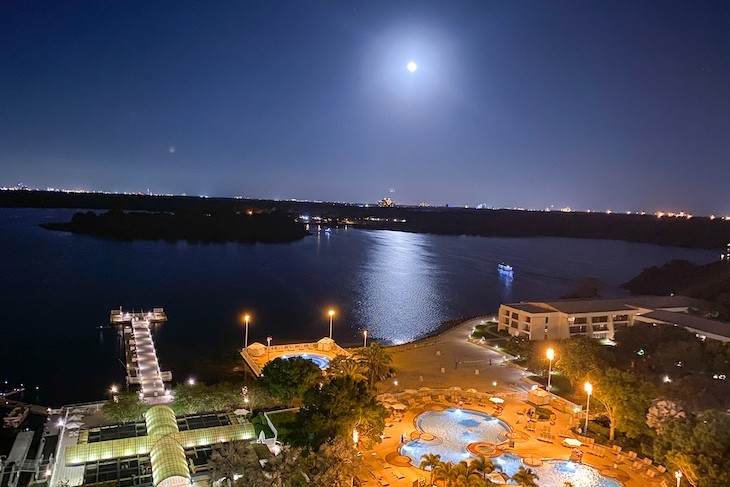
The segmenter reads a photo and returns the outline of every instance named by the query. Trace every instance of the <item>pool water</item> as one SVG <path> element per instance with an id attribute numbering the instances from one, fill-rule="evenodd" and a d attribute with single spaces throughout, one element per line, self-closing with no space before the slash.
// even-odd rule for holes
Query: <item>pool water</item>
<path id="1" fill-rule="evenodd" d="M 538 484 L 542 487 L 563 487 L 567 481 L 575 487 L 620 487 L 620 483 L 613 479 L 602 476 L 594 467 L 565 460 L 548 460 L 538 467 L 530 467 L 539 477 Z M 508 454 L 504 454 L 492 459 L 494 463 L 503 472 L 510 476 L 514 475 L 523 463 L 519 456 Z"/>
<path id="2" fill-rule="evenodd" d="M 401 454 L 409 457 L 416 467 L 420 462 L 422 455 L 429 453 L 441 455 L 441 461 L 458 463 L 463 460 L 470 460 L 475 458 L 467 449 L 467 445 L 476 442 L 487 442 L 497 444 L 507 441 L 506 434 L 511 430 L 506 424 L 498 419 L 483 413 L 471 410 L 459 409 L 447 409 L 443 411 L 427 411 L 417 417 L 415 426 L 423 433 L 429 433 L 434 435 L 436 439 L 429 441 L 418 439 L 408 442 L 401 447 Z"/>
<path id="3" fill-rule="evenodd" d="M 286 359 L 294 357 L 299 357 L 304 358 L 313 362 L 321 369 L 325 369 L 329 366 L 330 358 L 326 356 L 317 354 L 307 353 L 301 353 L 297 354 L 292 354 L 284 355 L 280 358 Z"/>

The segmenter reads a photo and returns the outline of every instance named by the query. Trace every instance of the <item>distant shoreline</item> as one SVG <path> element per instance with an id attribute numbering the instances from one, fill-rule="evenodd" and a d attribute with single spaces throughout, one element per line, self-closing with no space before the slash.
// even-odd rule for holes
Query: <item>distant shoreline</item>
<path id="1" fill-rule="evenodd" d="M 398 207 L 382 208 L 377 206 L 341 203 L 259 200 L 247 199 L 105 194 L 101 193 L 71 193 L 40 191 L 6 191 L 0 191 L 0 207 L 44 208 L 111 209 L 128 211 L 179 212 L 266 212 L 274 210 L 295 215 L 306 215 L 313 224 L 333 225 L 346 224 L 365 229 L 401 231 L 441 235 L 464 235 L 509 238 L 546 237 L 610 240 L 689 248 L 717 250 L 724 249 L 730 239 L 730 222 L 720 218 L 658 218 L 653 215 L 533 211 L 436 207 Z"/>

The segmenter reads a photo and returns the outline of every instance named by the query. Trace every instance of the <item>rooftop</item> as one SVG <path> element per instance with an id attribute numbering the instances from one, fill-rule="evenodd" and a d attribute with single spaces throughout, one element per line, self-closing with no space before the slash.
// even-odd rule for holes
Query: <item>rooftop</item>
<path id="1" fill-rule="evenodd" d="M 730 338 L 730 323 L 714 320 L 679 312 L 675 312 L 663 310 L 657 310 L 642 314 L 639 316 L 643 318 L 680 326 L 709 334 Z"/>
<path id="2" fill-rule="evenodd" d="M 701 304 L 700 300 L 683 296 L 628 296 L 623 298 L 610 298 L 566 299 L 543 302 L 525 302 L 505 304 L 507 306 L 530 313 L 542 313 L 559 312 L 570 314 L 629 311 L 638 308 L 655 309 L 678 308 L 687 308 Z"/>

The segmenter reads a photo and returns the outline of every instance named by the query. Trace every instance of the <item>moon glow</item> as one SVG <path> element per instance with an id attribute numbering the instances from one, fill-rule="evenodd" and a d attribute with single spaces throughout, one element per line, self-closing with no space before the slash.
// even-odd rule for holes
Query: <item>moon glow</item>
<path id="1" fill-rule="evenodd" d="M 410 61 L 406 66 L 406 67 L 410 72 L 414 72 L 418 69 L 418 65 L 413 61 Z"/>

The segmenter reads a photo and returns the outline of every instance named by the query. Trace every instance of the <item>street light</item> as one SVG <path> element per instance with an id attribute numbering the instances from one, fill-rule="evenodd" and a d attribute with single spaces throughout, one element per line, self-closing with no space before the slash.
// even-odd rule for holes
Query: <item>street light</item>
<path id="1" fill-rule="evenodd" d="M 587 381 L 586 381 L 584 385 L 584 389 L 587 394 L 586 414 L 585 425 L 585 429 L 584 433 L 587 437 L 588 429 L 589 407 L 590 397 L 592 393 L 593 387 L 591 383 Z"/>
<path id="2" fill-rule="evenodd" d="M 244 349 L 248 348 L 247 347 L 248 339 L 248 330 L 250 319 L 250 315 L 245 313 L 244 318 L 245 328 Z"/>
<path id="3" fill-rule="evenodd" d="M 368 334 L 367 330 L 365 330 L 363 331 L 364 341 L 364 347 L 367 347 L 367 338 Z"/>
<path id="4" fill-rule="evenodd" d="M 552 360 L 553 362 L 555 356 L 555 352 L 553 348 L 548 348 L 546 352 L 546 355 L 549 361 L 549 370 L 547 386 L 547 390 L 550 391 L 551 387 L 551 374 Z"/>
<path id="5" fill-rule="evenodd" d="M 271 361 L 270 360 L 270 350 L 272 338 L 270 335 L 266 340 L 267 340 L 267 362 Z"/>
<path id="6" fill-rule="evenodd" d="M 681 472 L 682 471 L 675 471 L 675 473 L 676 483 L 677 487 L 681 487 L 680 486 L 681 479 L 683 475 Z"/>
<path id="7" fill-rule="evenodd" d="M 333 323 L 333 317 L 335 313 L 336 312 L 332 309 L 331 308 L 328 312 L 329 318 L 329 338 L 332 339 Z"/>

